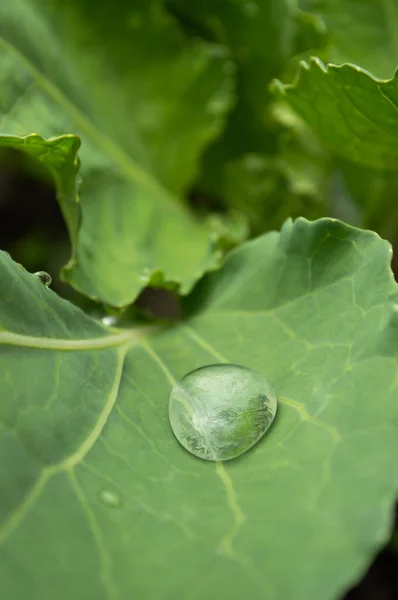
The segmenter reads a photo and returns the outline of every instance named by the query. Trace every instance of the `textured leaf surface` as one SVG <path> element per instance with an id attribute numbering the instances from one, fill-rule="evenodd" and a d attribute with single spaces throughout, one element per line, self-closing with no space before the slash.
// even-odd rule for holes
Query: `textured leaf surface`
<path id="1" fill-rule="evenodd" d="M 119 2 L 117 8 L 108 0 L 100 5 L 89 0 L 67 3 L 17 0 L 0 6 L 0 108 L 2 133 L 23 137 L 34 132 L 45 138 L 72 133 L 81 136 L 81 228 L 78 234 L 74 231 L 72 241 L 76 251 L 67 273 L 71 282 L 83 292 L 110 304 L 123 305 L 131 302 L 156 270 L 158 283 L 163 277 L 181 284 L 185 292 L 207 268 L 217 265 L 219 258 L 216 246 L 210 237 L 208 228 L 196 221 L 177 199 L 196 174 L 199 155 L 206 144 L 218 134 L 230 103 L 231 75 L 225 55 L 212 45 L 196 40 L 187 40 L 157 2 Z"/>
<path id="2" fill-rule="evenodd" d="M 398 402 L 397 288 L 389 268 L 390 247 L 373 233 L 353 229 L 327 219 L 312 223 L 301 220 L 251 242 L 231 254 L 221 272 L 208 277 L 189 298 L 186 322 L 167 330 L 108 330 L 63 300 L 2 254 L 1 263 L 1 445 L 1 486 L 0 573 L 3 592 L 7 598 L 41 600 L 159 598 L 185 598 L 195 600 L 211 598 L 293 600 L 326 600 L 337 597 L 357 578 L 388 535 L 396 489 Z M 176 380 L 197 366 L 226 361 L 241 364 L 264 374 L 279 396 L 278 417 L 262 441 L 239 459 L 223 464 L 212 464 L 190 456 L 173 437 L 168 421 L 168 396 Z"/>
<path id="3" fill-rule="evenodd" d="M 360 164 L 376 168 L 396 169 L 398 162 L 398 77 L 385 81 L 377 80 L 357 67 L 346 65 L 339 67 L 332 65 L 324 66 L 318 59 L 312 59 L 309 64 L 301 63 L 299 74 L 296 81 L 289 85 L 276 84 L 273 88 L 277 95 L 282 96 L 309 125 L 331 151 Z"/>
<path id="4" fill-rule="evenodd" d="M 313 12 L 323 18 L 327 29 L 329 41 L 328 56 L 331 62 L 341 63 L 348 62 L 354 63 L 370 71 L 378 77 L 392 77 L 398 64 L 398 0 L 363 0 L 359 2 L 355 0 L 300 0 L 300 4 L 303 9 Z"/>

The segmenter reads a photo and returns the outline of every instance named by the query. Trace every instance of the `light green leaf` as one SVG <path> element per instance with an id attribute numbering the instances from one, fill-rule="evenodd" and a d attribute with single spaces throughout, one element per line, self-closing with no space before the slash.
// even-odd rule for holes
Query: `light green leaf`
<path id="1" fill-rule="evenodd" d="M 75 251 L 66 273 L 70 282 L 87 295 L 117 306 L 128 304 L 150 280 L 153 271 L 161 271 L 165 280 L 180 284 L 185 293 L 204 271 L 217 265 L 220 258 L 217 246 L 205 225 L 199 222 L 183 207 L 179 198 L 195 176 L 201 151 L 219 132 L 231 100 L 232 76 L 226 52 L 213 45 L 184 37 L 158 2 L 119 2 L 116 10 L 113 2 L 107 0 L 99 5 L 91 0 L 64 3 L 57 0 L 47 2 L 17 0 L 0 6 L 0 97 L 1 129 L 3 133 L 23 137 L 34 132 L 45 138 L 72 133 L 81 136 L 81 230 L 70 230 Z M 71 190 L 75 184 L 71 178 L 67 184 Z M 51 141 L 47 150 L 52 151 L 55 145 Z M 70 164 L 76 159 L 71 153 Z M 23 140 L 17 143 L 25 149 Z"/>
<path id="2" fill-rule="evenodd" d="M 397 485 L 396 471 L 398 408 L 398 343 L 397 290 L 389 266 L 391 248 L 374 233 L 361 231 L 327 219 L 311 223 L 302 219 L 248 243 L 230 255 L 221 272 L 207 277 L 188 299 L 185 309 L 190 318 L 172 328 L 110 330 L 88 318 L 3 255 L 1 261 L 0 301 L 2 356 L 0 439 L 3 457 L 0 466 L 1 497 L 0 570 L 3 593 L 7 598 L 41 600 L 81 598 L 88 600 L 141 598 L 205 600 L 209 598 L 293 600 L 329 600 L 337 597 L 359 577 L 378 548 L 388 537 Z M 187 453 L 174 438 L 168 422 L 168 398 L 174 382 L 195 367 L 225 361 L 250 367 L 265 375 L 280 399 L 277 419 L 263 440 L 241 458 L 225 464 L 204 462 Z"/>
<path id="3" fill-rule="evenodd" d="M 300 4 L 304 10 L 310 11 L 323 18 L 328 31 L 329 43 L 328 56 L 330 61 L 339 64 L 347 62 L 354 63 L 370 71 L 378 77 L 392 77 L 398 65 L 398 4 L 397 0 L 335 0 L 300 0 Z"/>
<path id="4" fill-rule="evenodd" d="M 292 84 L 284 85 L 279 82 L 274 82 L 273 89 L 276 95 L 286 100 L 291 106 L 309 125 L 331 151 L 357 163 L 375 168 L 396 169 L 398 162 L 398 77 L 385 81 L 375 79 L 366 72 L 354 66 L 346 65 L 340 66 L 330 65 L 326 67 L 317 59 L 312 59 L 309 64 L 302 62 L 296 81 Z"/>

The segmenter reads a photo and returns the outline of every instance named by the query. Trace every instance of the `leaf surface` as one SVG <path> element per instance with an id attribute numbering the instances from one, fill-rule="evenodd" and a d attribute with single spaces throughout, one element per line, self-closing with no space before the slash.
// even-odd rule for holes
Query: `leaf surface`
<path id="1" fill-rule="evenodd" d="M 335 0 L 331 2 L 327 0 L 300 0 L 300 6 L 305 10 L 310 11 L 323 18 L 327 29 L 329 41 L 328 56 L 329 60 L 338 64 L 350 62 L 370 71 L 377 77 L 392 77 L 398 65 L 398 0 L 383 0 L 379 2 L 372 0 Z"/>
<path id="2" fill-rule="evenodd" d="M 199 40 L 187 40 L 158 2 L 119 2 L 117 8 L 108 0 L 99 5 L 89 0 L 67 3 L 18 0 L 0 7 L 0 75 L 2 92 L 0 96 L 1 132 L 23 138 L 33 132 L 46 139 L 65 134 L 75 134 L 81 137 L 80 230 L 71 229 L 73 256 L 65 272 L 67 279 L 85 294 L 113 305 L 122 306 L 131 302 L 156 273 L 156 281 L 180 284 L 184 294 L 205 270 L 220 264 L 220 254 L 207 226 L 199 221 L 182 205 L 181 197 L 195 176 L 201 151 L 219 132 L 230 104 L 233 82 L 225 51 Z M 71 189 L 76 184 L 71 178 L 68 185 Z M 63 197 L 59 202 L 65 215 Z M 48 151 L 54 150 L 50 141 Z"/>
<path id="3" fill-rule="evenodd" d="M 186 321 L 169 329 L 108 329 L 56 295 L 3 254 L 1 258 L 0 302 L 2 357 L 0 437 L 3 459 L 0 466 L 1 504 L 1 587 L 8 598 L 40 600 L 159 598 L 183 597 L 190 600 L 211 598 L 293 600 L 329 600 L 337 597 L 362 574 L 372 556 L 388 537 L 397 485 L 396 470 L 398 407 L 397 287 L 389 267 L 390 247 L 374 233 L 357 230 L 328 219 L 311 223 L 303 219 L 286 223 L 280 233 L 273 232 L 248 243 L 230 255 L 221 271 L 206 278 L 185 301 Z M 174 382 L 195 367 L 225 361 L 244 365 L 264 374 L 275 389 L 280 403 L 276 421 L 261 442 L 238 460 L 214 464 L 193 457 L 178 444 L 168 424 L 168 398 Z"/>
<path id="4" fill-rule="evenodd" d="M 357 67 L 349 65 L 336 66 L 332 65 L 325 66 L 319 59 L 312 59 L 309 64 L 302 61 L 297 79 L 293 84 L 284 85 L 276 81 L 273 88 L 277 96 L 285 99 L 291 106 L 309 125 L 330 150 L 336 154 L 359 164 L 375 168 L 396 169 L 398 161 L 398 77 L 384 81 L 373 78 L 366 72 Z"/>

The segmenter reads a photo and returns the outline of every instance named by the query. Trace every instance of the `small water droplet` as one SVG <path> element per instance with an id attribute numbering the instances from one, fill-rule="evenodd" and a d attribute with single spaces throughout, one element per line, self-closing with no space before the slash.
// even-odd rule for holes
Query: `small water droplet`
<path id="1" fill-rule="evenodd" d="M 102 489 L 98 495 L 101 503 L 110 508 L 121 508 L 123 505 L 123 501 L 120 495 L 108 489 Z"/>
<path id="2" fill-rule="evenodd" d="M 50 275 L 46 272 L 42 271 L 37 271 L 39 272 L 35 272 L 33 275 L 39 278 L 42 283 L 47 287 L 49 287 L 51 283 L 52 279 Z"/>
<path id="3" fill-rule="evenodd" d="M 152 270 L 148 268 L 143 268 L 140 275 L 140 280 L 144 282 L 148 282 L 151 278 L 154 273 L 153 270 Z"/>
<path id="4" fill-rule="evenodd" d="M 102 323 L 106 326 L 112 327 L 117 325 L 118 319 L 116 316 L 112 315 L 105 315 L 101 320 Z"/>
<path id="5" fill-rule="evenodd" d="M 172 429 L 179 442 L 190 452 L 200 458 L 208 460 L 229 460 L 242 454 L 256 444 L 269 428 L 274 419 L 277 408 L 277 401 L 275 393 L 267 381 L 261 374 L 242 366 L 230 364 L 216 364 L 199 368 L 185 375 L 172 390 L 169 403 L 169 418 Z"/>

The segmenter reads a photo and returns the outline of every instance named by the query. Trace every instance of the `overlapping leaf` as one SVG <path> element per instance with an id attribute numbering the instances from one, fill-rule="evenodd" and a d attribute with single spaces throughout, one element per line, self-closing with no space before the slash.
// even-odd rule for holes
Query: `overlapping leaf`
<path id="1" fill-rule="evenodd" d="M 277 96 L 284 98 L 309 125 L 331 151 L 339 155 L 359 164 L 376 168 L 395 169 L 398 164 L 398 77 L 385 81 L 375 79 L 366 72 L 357 67 L 349 65 L 338 66 L 332 65 L 324 66 L 318 59 L 312 59 L 309 64 L 302 62 L 296 82 L 286 85 L 276 83 L 274 87 Z"/>
<path id="2" fill-rule="evenodd" d="M 197 40 L 191 41 L 182 35 L 158 2 L 118 2 L 117 9 L 111 1 L 96 3 L 89 0 L 64 3 L 17 0 L 0 6 L 0 104 L 2 133 L 24 137 L 32 133 L 48 139 L 64 134 L 77 134 L 82 138 L 81 161 L 81 229 L 70 228 L 75 252 L 66 272 L 67 278 L 84 293 L 113 305 L 129 304 L 156 273 L 157 282 L 164 280 L 180 283 L 185 293 L 203 272 L 219 263 L 219 251 L 206 226 L 198 222 L 181 204 L 179 197 L 187 188 L 196 172 L 199 155 L 205 146 L 220 130 L 231 100 L 232 75 L 225 53 L 215 46 Z M 59 189 L 61 207 L 65 215 L 65 201 Z M 77 209 L 75 205 L 69 217 L 75 222 Z M 51 141 L 46 148 L 50 154 L 55 147 Z M 67 185 L 71 190 L 76 183 L 71 178 Z M 16 143 L 20 149 L 24 148 L 22 140 Z M 3 146 L 11 141 L 6 137 Z"/>
<path id="3" fill-rule="evenodd" d="M 383 2 L 378 2 L 374 0 L 332 0 L 300 0 L 299 4 L 305 10 L 310 11 L 323 18 L 326 26 L 329 41 L 328 56 L 329 60 L 338 64 L 350 62 L 370 71 L 377 77 L 392 77 L 398 65 L 398 0 L 387 0 Z"/>
<path id="4" fill-rule="evenodd" d="M 300 219 L 251 242 L 230 255 L 222 271 L 206 278 L 194 291 L 185 305 L 186 320 L 173 328 L 108 330 L 57 296 L 3 255 L 1 259 L 0 299 L 2 372 L 0 439 L 4 457 L 0 469 L 1 494 L 0 567 L 3 594 L 8 598 L 40 600 L 159 598 L 182 597 L 193 600 L 212 598 L 295 600 L 328 600 L 337 596 L 357 578 L 388 534 L 397 485 L 396 467 L 398 408 L 397 288 L 389 268 L 390 248 L 373 233 L 360 231 L 326 219 L 312 223 Z M 275 387 L 279 400 L 278 416 L 268 435 L 250 452 L 229 464 L 213 464 L 191 457 L 174 439 L 167 420 L 167 401 L 173 383 L 194 367 L 224 361 L 246 365 L 264 374 Z"/>

